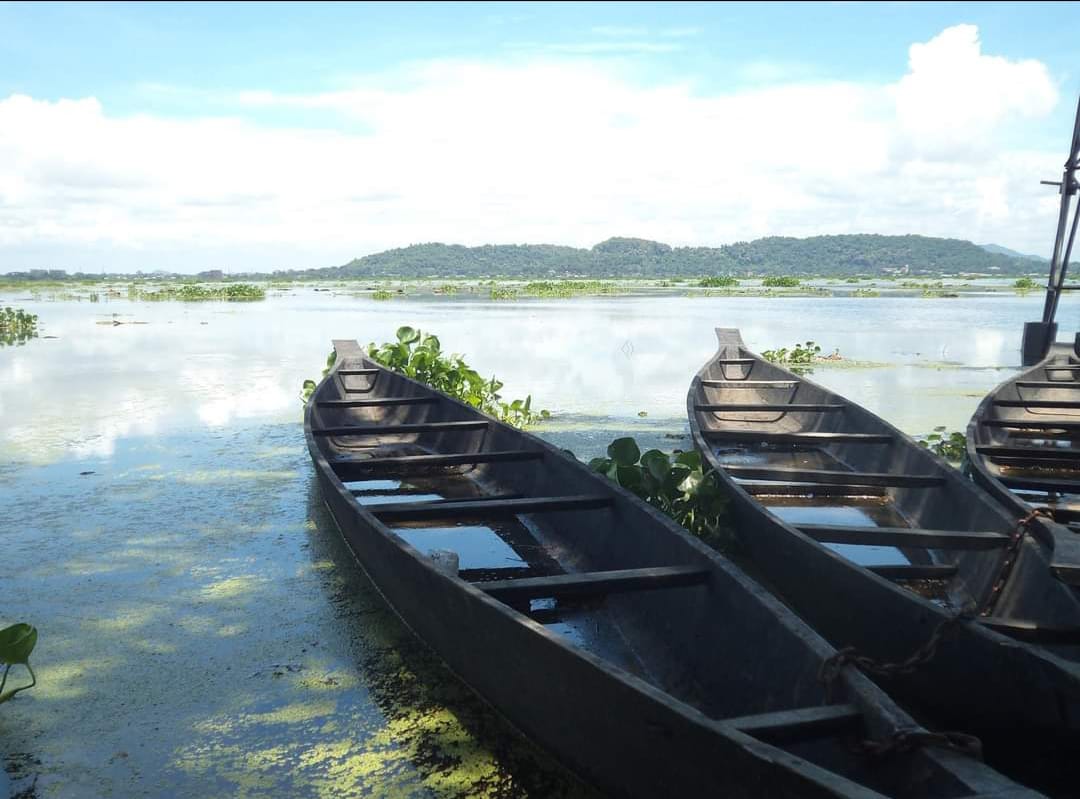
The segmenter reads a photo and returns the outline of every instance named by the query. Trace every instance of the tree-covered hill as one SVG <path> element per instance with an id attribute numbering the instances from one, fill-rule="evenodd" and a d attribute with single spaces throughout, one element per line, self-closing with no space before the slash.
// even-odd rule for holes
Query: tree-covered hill
<path id="1" fill-rule="evenodd" d="M 487 245 L 476 247 L 430 243 L 391 250 L 356 259 L 343 266 L 296 273 L 328 278 L 367 277 L 532 277 L 557 276 L 608 277 L 656 277 L 712 275 L 763 276 L 773 275 L 870 276 L 887 274 L 950 275 L 965 273 L 1012 275 L 1039 271 L 1031 259 L 990 252 L 968 241 L 911 235 L 895 236 L 860 234 L 824 236 L 806 238 L 772 237 L 716 247 L 671 247 L 662 243 L 636 238 L 611 238 L 589 249 L 544 245 Z"/>
<path id="2" fill-rule="evenodd" d="M 473 247 L 435 243 L 419 244 L 360 257 L 341 266 L 302 270 L 279 270 L 272 273 L 211 270 L 194 276 L 155 272 L 140 277 L 222 280 L 281 278 L 287 279 L 470 278 L 508 277 L 515 278 L 653 278 L 728 275 L 741 277 L 783 275 L 836 277 L 897 275 L 936 276 L 971 274 L 1013 276 L 1043 272 L 1039 261 L 990 245 L 979 246 L 967 241 L 911 235 L 895 236 L 861 234 L 820 236 L 806 238 L 772 237 L 714 247 L 672 247 L 664 243 L 636 238 L 611 238 L 588 249 L 551 245 L 488 245 Z M 4 275 L 9 281 L 45 281 L 122 279 L 130 275 L 67 273 L 62 270 L 36 269 Z"/>

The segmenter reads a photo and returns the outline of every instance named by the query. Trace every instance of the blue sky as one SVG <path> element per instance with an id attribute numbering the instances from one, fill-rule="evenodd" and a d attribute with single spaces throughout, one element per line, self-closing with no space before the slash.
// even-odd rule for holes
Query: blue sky
<path id="1" fill-rule="evenodd" d="M 1040 254 L 1050 249 L 1054 196 L 1036 183 L 1060 172 L 1080 84 L 1074 40 L 1080 7 L 1072 4 L 833 3 L 819 4 L 62 4 L 4 3 L 0 16 L 0 272 L 47 265 L 73 269 L 240 269 L 321 266 L 384 248 L 437 239 L 465 243 L 540 241 L 588 246 L 610 235 L 642 235 L 680 244 L 716 244 L 759 236 L 849 232 L 920 233 L 993 241 Z"/>

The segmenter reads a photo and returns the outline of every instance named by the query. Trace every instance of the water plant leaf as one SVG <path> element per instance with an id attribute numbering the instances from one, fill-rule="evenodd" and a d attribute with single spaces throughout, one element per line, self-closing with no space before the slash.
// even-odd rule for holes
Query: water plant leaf
<path id="1" fill-rule="evenodd" d="M 18 623 L 0 630 L 0 663 L 9 664 L 26 664 L 36 644 L 38 634 L 36 628 L 26 623 Z"/>
<path id="2" fill-rule="evenodd" d="M 611 442 L 607 449 L 608 456 L 621 466 L 632 466 L 637 463 L 641 455 L 640 450 L 634 439 L 629 437 L 622 437 Z"/>
<path id="3" fill-rule="evenodd" d="M 657 449 L 653 449 L 646 452 L 640 456 L 640 464 L 647 469 L 649 473 L 659 481 L 663 481 L 670 471 L 671 465 L 670 461 L 667 455 Z"/>
<path id="4" fill-rule="evenodd" d="M 406 326 L 401 326 L 396 332 L 396 336 L 399 342 L 404 345 L 412 344 L 416 342 L 420 339 L 420 333 L 412 327 Z"/>

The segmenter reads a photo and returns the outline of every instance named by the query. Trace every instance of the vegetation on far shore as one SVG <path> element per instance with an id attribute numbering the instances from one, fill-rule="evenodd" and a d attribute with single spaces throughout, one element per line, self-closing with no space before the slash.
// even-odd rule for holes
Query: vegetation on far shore
<path id="1" fill-rule="evenodd" d="M 804 238 L 772 237 L 711 247 L 672 247 L 664 243 L 637 238 L 611 238 L 587 249 L 553 245 L 486 245 L 474 247 L 436 243 L 417 244 L 356 258 L 342 266 L 257 272 L 239 272 L 226 276 L 221 269 L 202 272 L 193 279 L 207 283 L 234 280 L 416 279 L 471 279 L 495 277 L 547 280 L 571 277 L 582 279 L 625 278 L 814 276 L 834 278 L 979 274 L 1015 277 L 1043 270 L 1040 261 L 987 249 L 967 241 L 911 235 L 897 236 L 857 234 L 820 236 Z M 62 270 L 35 269 L 6 275 L 6 281 L 50 283 L 131 279 L 127 276 L 80 273 L 69 275 Z M 185 276 L 140 274 L 146 280 L 190 279 Z"/>

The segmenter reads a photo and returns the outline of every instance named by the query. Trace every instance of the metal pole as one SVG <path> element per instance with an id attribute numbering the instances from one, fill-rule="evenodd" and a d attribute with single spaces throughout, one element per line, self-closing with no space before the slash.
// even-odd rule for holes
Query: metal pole
<path id="1" fill-rule="evenodd" d="M 1080 156 L 1080 101 L 1078 104 L 1077 111 L 1069 157 L 1065 164 L 1062 180 L 1059 188 L 1061 199 L 1056 237 L 1051 262 L 1046 301 L 1044 306 L 1043 323 L 1050 323 L 1054 321 L 1062 287 L 1067 273 L 1069 253 L 1075 233 L 1075 222 L 1073 226 L 1073 232 L 1066 244 L 1066 231 L 1068 227 L 1072 198 L 1078 192 L 1075 174 L 1078 165 L 1077 161 Z"/>

